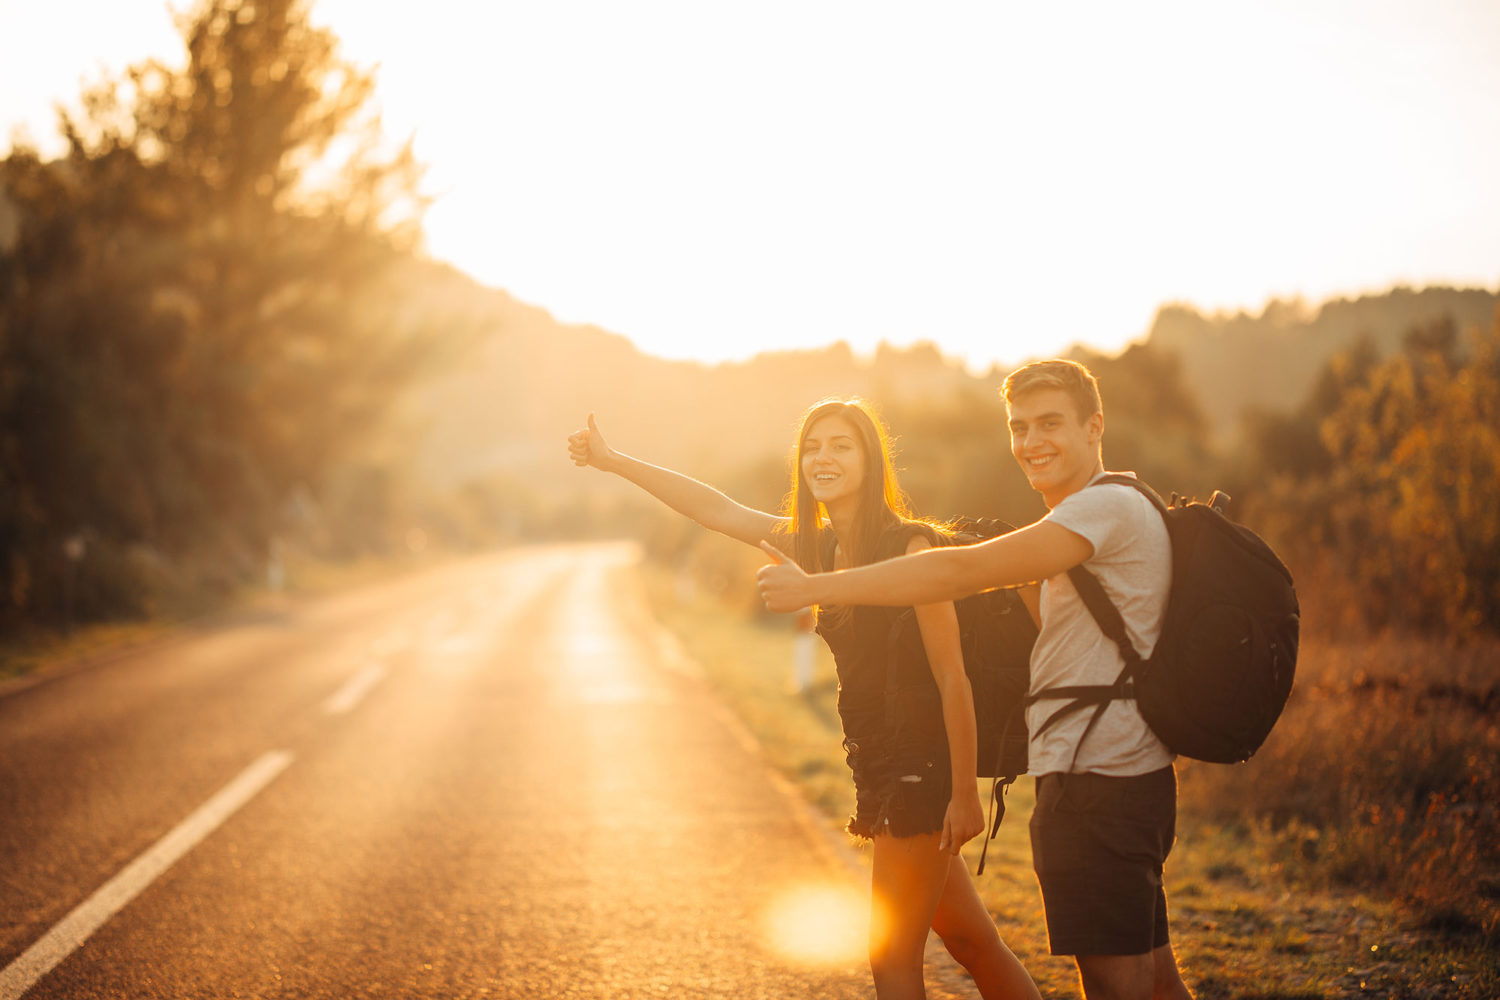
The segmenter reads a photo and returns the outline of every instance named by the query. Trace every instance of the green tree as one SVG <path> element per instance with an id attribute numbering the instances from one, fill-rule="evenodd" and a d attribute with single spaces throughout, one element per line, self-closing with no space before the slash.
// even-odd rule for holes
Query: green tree
<path id="1" fill-rule="evenodd" d="M 1328 508 L 1332 540 L 1368 596 L 1368 615 L 1373 622 L 1468 632 L 1500 629 L 1500 509 L 1493 499 L 1500 494 L 1500 323 L 1488 332 L 1476 332 L 1469 350 L 1460 358 L 1457 335 L 1450 323 L 1414 329 L 1403 352 L 1373 369 L 1365 383 L 1347 393 L 1336 411 L 1322 424 L 1322 439 L 1332 458 L 1331 493 L 1344 501 Z"/>
<path id="2" fill-rule="evenodd" d="M 1357 625 L 1472 634 L 1500 630 L 1500 509 L 1492 502 L 1500 487 L 1500 325 L 1461 338 L 1454 322 L 1441 320 L 1414 326 L 1403 338 L 1401 351 L 1382 361 L 1368 338 L 1328 362 L 1303 406 L 1290 416 L 1260 415 L 1249 422 L 1245 481 L 1258 492 L 1251 523 L 1279 549 L 1301 581 L 1313 617 L 1334 628 Z"/>
<path id="3" fill-rule="evenodd" d="M 306 4 L 293 0 L 204 0 L 179 19 L 188 55 L 184 69 L 148 62 L 86 92 L 81 113 L 60 118 L 68 153 L 51 163 L 22 148 L 0 163 L 0 187 L 15 205 L 19 231 L 0 257 L 0 530 L 9 557 L 2 568 L 11 606 L 32 617 L 55 614 L 60 604 L 58 546 L 81 530 L 94 540 L 90 560 L 120 559 L 117 574 L 85 574 L 97 589 L 95 613 L 121 610 L 141 590 L 122 553 L 143 550 L 177 563 L 191 561 L 234 579 L 258 565 L 290 495 L 319 479 L 354 448 L 381 409 L 432 352 L 423 323 L 402 309 L 400 272 L 418 241 L 424 201 L 410 145 L 388 147 L 370 105 L 373 77 L 340 57 L 332 34 L 309 24 Z"/>

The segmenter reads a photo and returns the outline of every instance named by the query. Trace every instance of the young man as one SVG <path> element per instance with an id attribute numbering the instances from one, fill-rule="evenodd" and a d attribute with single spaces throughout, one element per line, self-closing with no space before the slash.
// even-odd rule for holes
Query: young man
<path id="1" fill-rule="evenodd" d="M 1101 446 L 1104 422 L 1097 383 L 1086 367 L 1068 360 L 1030 363 L 1008 376 L 1004 386 L 1013 456 L 1050 509 L 1044 519 L 984 544 L 938 548 L 841 572 L 808 575 L 767 544 L 774 563 L 760 570 L 760 592 L 771 611 L 792 611 L 810 605 L 913 605 L 952 600 L 984 590 L 1042 581 L 1041 629 L 1032 657 L 1032 694 L 1063 685 L 1113 685 L 1124 665 L 1118 646 L 1102 634 L 1066 572 L 1081 563 L 1094 574 L 1121 612 L 1134 647 L 1148 658 L 1161 629 L 1171 575 L 1170 541 L 1160 514 L 1147 498 L 1128 486 L 1090 483 L 1104 474 Z M 1028 709 L 1031 772 L 1036 776 L 1036 803 L 1031 823 L 1034 864 L 1043 895 L 1052 953 L 1074 956 L 1089 1000 L 1190 1000 L 1170 945 L 1161 869 L 1174 838 L 1177 793 L 1171 753 L 1149 730 L 1132 700 L 1111 701 L 1080 745 L 1092 709 L 1073 713 L 1042 732 L 1042 723 L 1064 702 L 1043 696 Z"/>

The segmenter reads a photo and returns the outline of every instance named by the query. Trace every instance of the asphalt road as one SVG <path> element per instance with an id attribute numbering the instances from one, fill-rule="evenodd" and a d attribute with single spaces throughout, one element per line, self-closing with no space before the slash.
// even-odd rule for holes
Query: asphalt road
<path id="1" fill-rule="evenodd" d="M 524 548 L 219 622 L 111 662 L 60 672 L 0 697 L 0 998 L 191 997 L 839 998 L 872 996 L 862 952 L 863 880 L 766 767 L 750 740 L 669 645 L 645 608 L 628 545 Z"/>

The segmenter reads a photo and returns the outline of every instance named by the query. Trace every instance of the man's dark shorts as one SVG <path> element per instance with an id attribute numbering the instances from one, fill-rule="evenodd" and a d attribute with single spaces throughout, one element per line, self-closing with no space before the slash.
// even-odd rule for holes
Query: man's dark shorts
<path id="1" fill-rule="evenodd" d="M 1089 773 L 1040 775 L 1036 782 L 1036 804 L 1030 823 L 1034 865 L 1043 895 L 1051 950 L 1054 955 L 1135 955 L 1149 952 L 1169 942 L 1165 894 L 1162 885 L 1162 867 L 1175 838 L 1176 782 L 1172 766 L 1142 776 L 1112 777 Z"/>

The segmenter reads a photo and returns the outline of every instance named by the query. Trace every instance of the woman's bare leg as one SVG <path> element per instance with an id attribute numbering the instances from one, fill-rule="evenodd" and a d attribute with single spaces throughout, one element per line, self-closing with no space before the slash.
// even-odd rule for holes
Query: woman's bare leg
<path id="1" fill-rule="evenodd" d="M 923 961 L 926 939 L 948 879 L 950 855 L 938 849 L 939 833 L 897 838 L 885 834 L 873 838 L 872 905 L 869 956 L 877 997 L 881 1000 L 925 1000 Z"/>
<path id="2" fill-rule="evenodd" d="M 969 874 L 962 857 L 950 857 L 948 876 L 932 924 L 950 953 L 971 974 L 983 1000 L 1040 1000 L 1039 991 L 1024 967 L 1004 943 Z"/>

